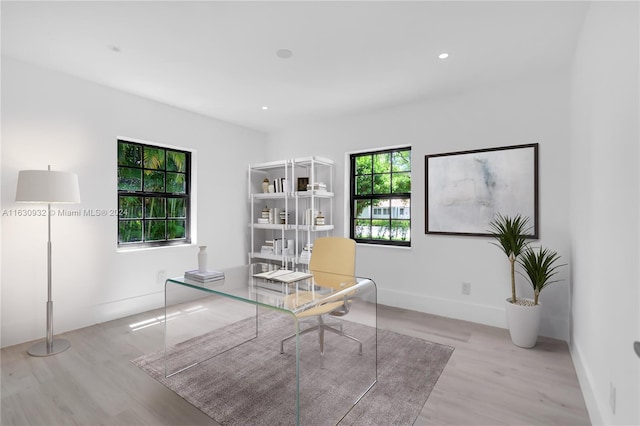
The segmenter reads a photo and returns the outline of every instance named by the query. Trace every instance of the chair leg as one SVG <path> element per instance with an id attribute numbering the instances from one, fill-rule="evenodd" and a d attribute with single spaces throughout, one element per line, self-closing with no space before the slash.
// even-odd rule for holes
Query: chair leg
<path id="1" fill-rule="evenodd" d="M 334 324 L 340 327 L 339 329 L 333 328 L 333 324 L 328 324 L 320 317 L 317 325 L 307 328 L 299 333 L 300 336 L 309 332 L 313 331 L 317 329 L 319 332 L 319 338 L 320 352 L 323 357 L 324 353 L 324 331 L 326 330 L 347 338 L 356 342 L 359 344 L 359 355 L 362 355 L 363 351 L 363 346 L 361 341 L 354 337 L 344 333 L 342 330 L 342 324 Z M 295 338 L 296 334 L 292 334 L 281 341 L 280 353 L 284 355 L 284 345 L 285 341 Z"/>
<path id="2" fill-rule="evenodd" d="M 323 327 L 327 330 L 339 335 L 345 337 L 354 341 L 358 343 L 359 345 L 359 355 L 362 355 L 363 352 L 362 347 L 363 347 L 362 342 L 358 339 L 345 333 L 341 330 L 338 330 L 331 327 Z"/>
<path id="3" fill-rule="evenodd" d="M 320 328 L 322 326 L 318 325 L 317 325 L 310 327 L 300 332 L 299 335 L 301 336 L 307 333 L 315 330 Z M 288 336 L 281 341 L 281 348 L 280 353 L 283 354 L 284 352 L 284 342 L 293 338 L 297 335 L 295 334 L 291 334 L 293 335 Z"/>

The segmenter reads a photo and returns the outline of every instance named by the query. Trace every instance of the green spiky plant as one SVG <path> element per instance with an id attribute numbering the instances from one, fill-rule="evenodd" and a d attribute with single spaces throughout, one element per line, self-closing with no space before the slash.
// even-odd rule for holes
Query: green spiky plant
<path id="1" fill-rule="evenodd" d="M 556 264 L 560 257 L 558 253 L 549 249 L 540 247 L 537 251 L 534 248 L 528 247 L 521 255 L 518 262 L 522 267 L 525 273 L 521 275 L 527 278 L 533 289 L 534 293 L 534 304 L 538 306 L 539 293 L 550 284 L 560 281 L 559 279 L 553 280 L 551 279 L 559 272 L 557 269 L 567 264 Z"/>
<path id="2" fill-rule="evenodd" d="M 490 234 L 497 240 L 493 244 L 500 248 L 506 255 L 509 260 L 511 268 L 511 285 L 512 295 L 511 302 L 516 304 L 515 266 L 516 260 L 520 255 L 528 246 L 526 236 L 531 228 L 528 226 L 529 218 L 518 214 L 513 217 L 505 216 L 498 213 L 489 225 L 490 229 Z"/>

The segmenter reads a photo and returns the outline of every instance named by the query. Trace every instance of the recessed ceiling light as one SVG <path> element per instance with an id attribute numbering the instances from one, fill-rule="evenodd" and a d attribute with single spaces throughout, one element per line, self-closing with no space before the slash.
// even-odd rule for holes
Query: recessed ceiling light
<path id="1" fill-rule="evenodd" d="M 281 49 L 277 50 L 276 54 L 279 58 L 286 59 L 290 58 L 293 54 L 293 53 L 291 50 L 287 49 Z"/>
<path id="2" fill-rule="evenodd" d="M 261 109 L 264 110 L 268 110 L 268 106 L 262 106 Z"/>
<path id="3" fill-rule="evenodd" d="M 438 57 L 441 59 L 445 59 L 448 58 L 449 54 L 445 52 L 441 53 Z"/>

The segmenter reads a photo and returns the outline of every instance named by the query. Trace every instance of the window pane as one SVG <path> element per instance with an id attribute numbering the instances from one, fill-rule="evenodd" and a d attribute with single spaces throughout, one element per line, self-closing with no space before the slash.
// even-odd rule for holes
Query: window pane
<path id="1" fill-rule="evenodd" d="M 145 241 L 151 241 L 166 240 L 166 221 L 162 220 L 150 220 L 145 222 Z"/>
<path id="2" fill-rule="evenodd" d="M 410 236 L 410 221 L 406 220 L 391 220 L 391 239 L 398 241 L 408 241 Z"/>
<path id="3" fill-rule="evenodd" d="M 141 167 L 141 146 L 122 142 L 118 142 L 118 165 L 122 166 Z"/>
<path id="4" fill-rule="evenodd" d="M 121 219 L 131 219 L 142 218 L 142 197 L 132 196 L 119 196 L 119 208 L 122 212 Z"/>
<path id="5" fill-rule="evenodd" d="M 367 239 L 371 238 L 371 224 L 369 220 L 359 219 L 355 221 L 355 238 Z"/>
<path id="6" fill-rule="evenodd" d="M 119 242 L 124 243 L 138 242 L 142 241 L 142 220 L 132 220 L 130 221 L 120 221 L 118 234 L 119 238 Z"/>
<path id="7" fill-rule="evenodd" d="M 167 190 L 166 192 L 175 194 L 180 193 L 186 193 L 186 177 L 184 174 L 176 173 L 169 173 L 169 171 L 166 175 L 167 183 L 166 181 Z"/>
<path id="8" fill-rule="evenodd" d="M 391 201 L 391 219 L 403 219 L 410 220 L 410 199 L 406 198 L 407 199 L 395 199 Z"/>
<path id="9" fill-rule="evenodd" d="M 373 200 L 373 213 L 372 217 L 375 219 L 390 219 L 390 200 Z"/>
<path id="10" fill-rule="evenodd" d="M 389 220 L 372 220 L 372 239 L 389 239 Z"/>
<path id="11" fill-rule="evenodd" d="M 167 201 L 167 206 L 168 212 L 167 217 L 172 218 L 186 218 L 186 206 L 185 199 L 177 198 L 168 198 Z"/>
<path id="12" fill-rule="evenodd" d="M 364 156 L 360 156 L 355 158 L 356 168 L 356 172 L 355 170 L 356 175 L 372 174 L 372 155 L 366 155 Z"/>
<path id="13" fill-rule="evenodd" d="M 392 173 L 392 193 L 411 193 L 411 181 L 410 172 L 405 173 Z"/>
<path id="14" fill-rule="evenodd" d="M 185 229 L 186 221 L 184 220 L 167 220 L 167 239 L 178 239 L 185 238 L 186 234 L 186 227 Z"/>
<path id="15" fill-rule="evenodd" d="M 376 174 L 373 177 L 374 183 L 373 194 L 389 194 L 391 191 L 391 174 Z"/>
<path id="16" fill-rule="evenodd" d="M 376 173 L 389 173 L 391 170 L 391 158 L 390 153 L 382 153 L 374 155 L 373 172 Z"/>
<path id="17" fill-rule="evenodd" d="M 145 197 L 145 218 L 165 218 L 166 214 L 165 203 L 166 199 L 159 197 Z"/>
<path id="18" fill-rule="evenodd" d="M 142 169 L 137 169 L 122 167 L 118 167 L 118 190 L 127 191 L 141 191 L 142 187 Z"/>
<path id="19" fill-rule="evenodd" d="M 411 171 L 411 151 L 397 151 L 392 153 L 392 171 L 396 172 L 405 171 Z"/>
<path id="20" fill-rule="evenodd" d="M 371 194 L 372 188 L 371 175 L 365 175 L 361 176 L 356 176 L 356 195 L 367 195 Z"/>
<path id="21" fill-rule="evenodd" d="M 165 150 L 160 148 L 144 147 L 144 168 L 149 169 L 165 169 Z"/>
<path id="22" fill-rule="evenodd" d="M 371 201 L 369 200 L 357 200 L 355 203 L 355 217 L 358 218 L 371 218 L 371 207 L 370 209 Z"/>
<path id="23" fill-rule="evenodd" d="M 144 170 L 144 191 L 149 192 L 165 192 L 165 173 L 156 171 Z"/>
<path id="24" fill-rule="evenodd" d="M 186 171 L 186 153 L 168 150 L 166 152 L 167 157 L 166 162 L 167 160 L 167 165 L 166 169 L 169 171 L 184 172 Z"/>

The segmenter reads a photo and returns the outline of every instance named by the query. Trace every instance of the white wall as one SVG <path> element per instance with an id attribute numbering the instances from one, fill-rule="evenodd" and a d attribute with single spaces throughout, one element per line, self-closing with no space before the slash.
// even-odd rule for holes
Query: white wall
<path id="1" fill-rule="evenodd" d="M 264 159 L 266 137 L 262 133 L 191 113 L 2 57 L 2 197 L 2 219 L 1 346 L 6 346 L 43 337 L 45 333 L 46 269 L 46 218 L 7 216 L 11 210 L 35 207 L 14 202 L 18 170 L 26 169 L 45 169 L 49 163 L 54 170 L 75 171 L 79 176 L 82 204 L 64 206 L 70 210 L 92 209 L 113 209 L 117 208 L 116 139 L 122 136 L 195 150 L 193 171 L 195 180 L 197 243 L 209 246 L 209 266 L 221 267 L 246 263 L 246 186 L 247 164 Z M 128 252 L 117 252 L 116 216 L 106 217 L 56 217 L 52 218 L 54 331 L 58 333 L 163 306 L 163 286 L 158 283 L 158 271 L 166 271 L 168 276 L 177 276 L 197 264 L 197 246 L 165 248 Z"/>
<path id="2" fill-rule="evenodd" d="M 506 326 L 503 303 L 510 293 L 509 263 L 500 250 L 489 243 L 490 239 L 482 237 L 438 236 L 424 234 L 424 156 L 428 154 L 532 143 L 540 143 L 540 242 L 558 251 L 567 260 L 569 256 L 568 187 L 569 137 L 569 69 L 551 74 L 478 88 L 474 91 L 323 122 L 303 125 L 269 136 L 270 152 L 285 153 L 289 156 L 308 155 L 311 146 L 312 153 L 334 159 L 337 163 L 336 182 L 344 182 L 345 152 L 408 144 L 412 145 L 412 245 L 411 249 L 358 245 L 357 273 L 374 278 L 377 284 L 380 303 L 502 327 Z M 569 310 L 568 285 L 569 267 L 561 273 L 565 281 L 545 290 L 541 297 L 544 313 L 541 334 L 562 339 L 568 339 Z M 343 187 L 334 188 L 337 195 L 336 212 L 345 211 Z M 520 295 L 531 295 L 522 278 L 517 276 Z M 462 296 L 461 282 L 471 282 L 471 296 Z M 338 215 L 337 234 L 345 233 L 345 225 Z"/>
<path id="3" fill-rule="evenodd" d="M 639 83 L 639 8 L 637 2 L 597 2 L 592 4 L 586 18 L 576 55 L 572 73 L 571 204 L 571 235 L 573 275 L 571 294 L 572 306 L 571 349 L 593 424 L 640 425 L 640 361 L 632 351 L 632 342 L 640 339 L 640 308 L 639 193 Z M 616 389 L 615 413 L 610 404 L 610 386 Z"/>

